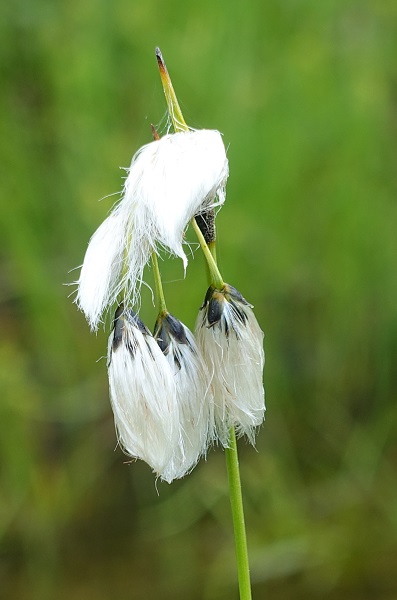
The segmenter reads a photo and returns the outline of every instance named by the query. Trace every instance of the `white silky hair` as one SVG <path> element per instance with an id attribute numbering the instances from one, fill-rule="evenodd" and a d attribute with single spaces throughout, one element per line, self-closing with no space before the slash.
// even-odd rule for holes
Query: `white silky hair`
<path id="1" fill-rule="evenodd" d="M 92 330 L 96 330 L 101 319 L 101 315 L 108 306 L 114 303 L 121 288 L 120 276 L 121 276 L 125 243 L 125 225 L 122 214 L 117 208 L 105 220 L 91 237 L 84 259 L 79 278 L 77 294 L 75 302 L 84 313 Z"/>
<path id="2" fill-rule="evenodd" d="M 108 346 L 108 368 L 110 395 L 119 444 L 128 456 L 146 461 L 159 477 L 169 482 L 173 479 L 170 469 L 175 452 L 180 442 L 180 418 L 174 377 L 168 363 L 158 345 L 149 332 L 144 333 L 125 314 L 121 342 L 114 348 L 115 330 L 110 334 Z"/>
<path id="3" fill-rule="evenodd" d="M 127 215 L 129 247 L 127 261 L 128 269 L 125 280 L 133 305 L 136 301 L 145 265 L 148 261 L 152 252 L 162 247 L 182 259 L 185 269 L 188 261 L 183 248 L 183 238 L 186 227 L 195 215 L 207 209 L 222 205 L 225 200 L 225 187 L 228 174 L 228 163 L 221 134 L 214 130 L 197 130 L 170 134 L 148 144 L 139 150 L 133 158 L 125 184 L 123 197 L 119 209 Z"/>
<path id="4" fill-rule="evenodd" d="M 222 205 L 225 200 L 225 187 L 228 174 L 228 163 L 221 134 L 214 130 L 197 130 L 169 134 L 142 147 L 133 158 L 124 187 L 123 196 L 121 200 L 91 238 L 85 256 L 79 279 L 76 303 L 84 313 L 92 329 L 97 330 L 104 310 L 115 302 L 120 291 L 124 290 L 128 303 L 133 306 L 138 303 L 144 269 L 152 253 L 163 247 L 172 254 L 181 258 L 186 270 L 187 258 L 183 248 L 183 238 L 186 227 L 194 216 L 207 209 Z"/>
<path id="5" fill-rule="evenodd" d="M 213 440 L 214 435 L 213 416 L 213 400 L 209 380 L 209 374 L 205 363 L 200 353 L 193 335 L 186 326 L 180 323 L 183 327 L 187 343 L 180 343 L 176 338 L 171 337 L 169 346 L 165 355 L 174 376 L 180 419 L 180 441 L 176 449 L 172 462 L 165 472 L 165 480 L 179 478 L 191 472 L 201 457 L 205 456 L 209 445 Z"/>
<path id="6" fill-rule="evenodd" d="M 220 321 L 208 327 L 206 306 L 201 309 L 196 324 L 196 339 L 210 373 L 214 397 L 214 414 L 216 433 L 221 444 L 226 448 L 229 444 L 230 427 L 234 426 L 238 436 L 246 435 L 251 443 L 254 444 L 256 428 L 264 421 L 265 405 L 263 382 L 264 355 L 263 344 L 263 333 L 250 306 L 235 300 L 229 302 L 225 299 L 223 305 L 223 311 Z"/>

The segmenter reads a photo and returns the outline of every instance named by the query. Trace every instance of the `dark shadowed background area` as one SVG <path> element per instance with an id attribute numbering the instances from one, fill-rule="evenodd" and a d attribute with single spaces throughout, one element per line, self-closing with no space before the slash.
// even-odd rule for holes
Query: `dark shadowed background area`
<path id="1" fill-rule="evenodd" d="M 161 46 L 188 124 L 197 128 L 217 128 L 223 133 L 230 163 L 227 201 L 218 218 L 218 250 L 223 276 L 252 302 L 265 334 L 267 417 L 254 449 L 241 440 L 240 456 L 255 599 L 394 600 L 397 596 L 396 362 L 397 344 L 397 182 L 397 7 L 395 2 L 304 0 L 167 2 L 123 0 L 17 0 L 0 4 L 0 188 L 0 596 L 11 600 L 134 600 L 140 598 L 224 600 L 237 597 L 234 553 L 223 451 L 214 449 L 187 478 L 169 485 L 157 483 L 145 463 L 128 464 L 116 442 L 108 394 L 105 355 L 108 331 L 91 334 L 83 316 L 72 303 L 75 280 L 90 236 L 106 216 L 122 186 L 124 171 L 138 147 L 151 140 L 150 122 L 165 132 L 166 109 L 154 54 L 155 45 Z M 198 252 L 191 258 L 186 281 L 179 261 L 164 263 L 165 292 L 170 310 L 192 328 L 207 286 L 202 258 Z M 142 316 L 150 326 L 156 317 L 149 293 L 144 294 Z"/>

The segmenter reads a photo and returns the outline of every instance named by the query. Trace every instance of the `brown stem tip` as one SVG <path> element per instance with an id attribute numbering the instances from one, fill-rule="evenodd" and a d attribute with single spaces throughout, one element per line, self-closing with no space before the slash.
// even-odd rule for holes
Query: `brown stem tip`
<path id="1" fill-rule="evenodd" d="M 156 141 L 160 139 L 160 136 L 157 130 L 153 124 L 151 124 L 152 135 L 154 140 L 156 140 Z"/>
<path id="2" fill-rule="evenodd" d="M 164 73 L 167 73 L 167 69 L 162 55 L 161 51 L 159 47 L 156 47 L 155 52 L 158 64 L 159 70 Z"/>

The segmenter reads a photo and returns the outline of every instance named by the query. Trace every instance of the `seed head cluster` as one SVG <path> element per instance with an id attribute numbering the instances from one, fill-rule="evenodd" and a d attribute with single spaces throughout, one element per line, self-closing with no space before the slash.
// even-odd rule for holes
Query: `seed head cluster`
<path id="1" fill-rule="evenodd" d="M 229 445 L 231 428 L 254 444 L 257 429 L 263 421 L 265 408 L 262 376 L 264 364 L 263 335 L 250 305 L 233 286 L 214 280 L 207 292 L 198 316 L 194 334 L 162 304 L 152 333 L 135 312 L 140 305 L 140 291 L 147 263 L 163 250 L 181 259 L 186 272 L 187 258 L 183 248 L 185 230 L 195 216 L 205 241 L 214 242 L 216 209 L 223 205 L 229 168 L 221 133 L 209 130 L 188 130 L 166 135 L 142 147 L 133 158 L 120 200 L 90 239 L 78 281 L 76 302 L 93 330 L 97 330 L 105 315 L 117 305 L 109 338 L 107 361 L 110 395 L 119 445 L 129 457 L 146 461 L 158 477 L 169 482 L 190 472 L 212 444 Z"/>

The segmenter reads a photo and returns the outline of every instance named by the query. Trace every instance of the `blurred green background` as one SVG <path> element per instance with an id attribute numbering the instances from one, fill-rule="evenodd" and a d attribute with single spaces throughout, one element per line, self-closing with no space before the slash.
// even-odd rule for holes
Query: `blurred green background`
<path id="1" fill-rule="evenodd" d="M 75 280 L 90 236 L 104 219 L 122 187 L 124 171 L 136 149 L 151 139 L 150 122 L 164 131 L 166 110 L 154 55 L 155 45 L 161 46 L 188 124 L 198 128 L 216 128 L 223 132 L 230 163 L 227 204 L 218 216 L 219 257 L 224 277 L 252 302 L 265 333 L 267 416 L 255 449 L 240 441 L 240 456 L 255 599 L 397 599 L 396 359 L 397 347 L 396 201 L 397 131 L 397 6 L 394 1 L 230 0 L 192 2 L 144 0 L 16 0 L 0 4 L 0 162 L 1 166 L 0 365 L 0 596 L 11 600 L 180 598 L 218 600 L 237 598 L 233 542 L 223 452 L 215 449 L 184 481 L 156 485 L 148 466 L 140 462 L 128 465 L 116 442 L 108 396 L 105 354 L 107 331 L 93 335 L 72 301 Z M 170 310 L 192 328 L 207 285 L 200 253 L 191 258 L 186 281 L 179 261 L 164 264 L 165 290 Z M 146 292 L 142 314 L 149 326 L 154 323 L 155 311 Z"/>

